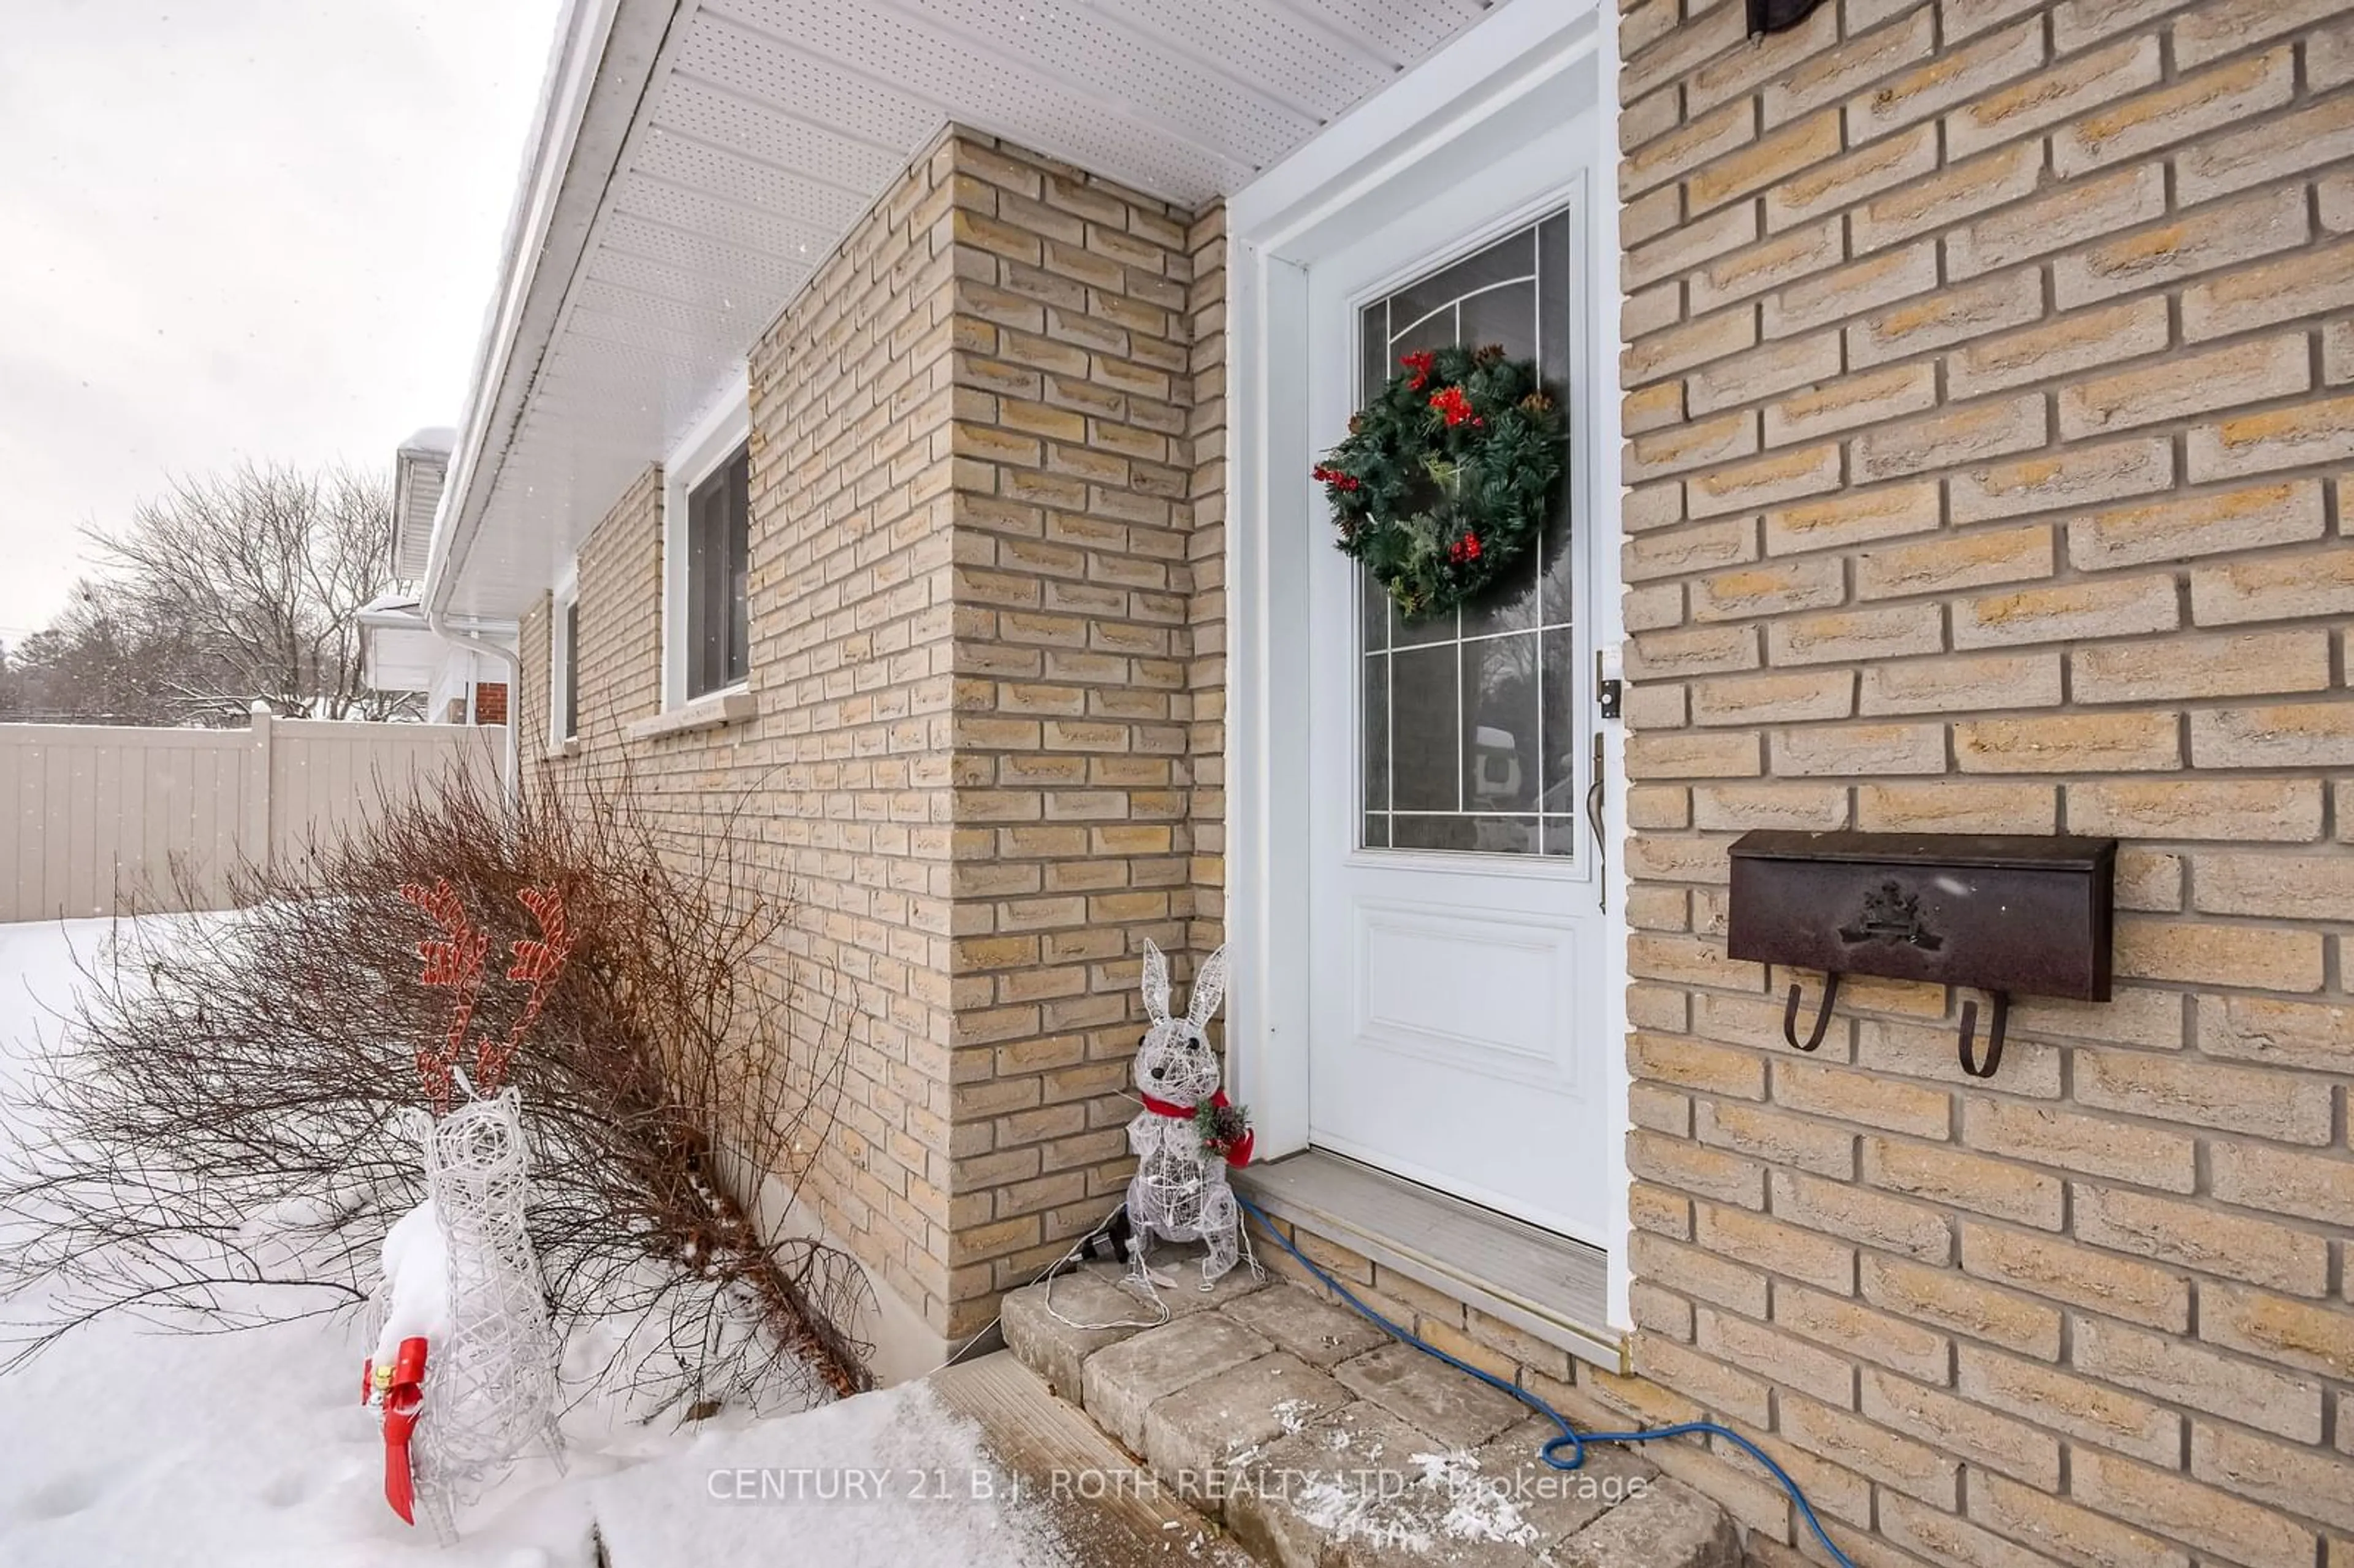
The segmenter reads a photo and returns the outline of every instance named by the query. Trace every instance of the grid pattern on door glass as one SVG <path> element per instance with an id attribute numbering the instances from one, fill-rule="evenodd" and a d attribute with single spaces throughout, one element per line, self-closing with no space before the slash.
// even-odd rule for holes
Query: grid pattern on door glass
<path id="1" fill-rule="evenodd" d="M 1539 548 L 1476 605 L 1406 624 L 1369 571 L 1359 576 L 1363 848 L 1571 856 L 1578 842 L 1577 750 L 1586 732 L 1574 707 L 1576 670 L 1573 525 L 1564 436 L 1564 476 Z M 1375 301 L 1361 312 L 1360 407 L 1384 386 L 1405 354 L 1449 345 L 1500 344 L 1511 357 L 1534 359 L 1543 382 L 1567 406 L 1571 301 L 1568 217 L 1558 212 Z"/>

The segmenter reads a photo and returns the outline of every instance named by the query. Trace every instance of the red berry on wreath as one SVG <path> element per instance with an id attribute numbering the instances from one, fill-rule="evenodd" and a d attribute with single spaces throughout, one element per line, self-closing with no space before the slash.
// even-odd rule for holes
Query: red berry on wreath
<path id="1" fill-rule="evenodd" d="M 1472 406 L 1468 396 L 1460 387 L 1448 387 L 1433 395 L 1428 405 L 1441 413 L 1449 427 L 1456 427 L 1474 418 Z"/>
<path id="2" fill-rule="evenodd" d="M 1412 372 L 1409 389 L 1419 391 L 1426 385 L 1436 355 L 1427 350 L 1402 355 L 1399 363 Z"/>

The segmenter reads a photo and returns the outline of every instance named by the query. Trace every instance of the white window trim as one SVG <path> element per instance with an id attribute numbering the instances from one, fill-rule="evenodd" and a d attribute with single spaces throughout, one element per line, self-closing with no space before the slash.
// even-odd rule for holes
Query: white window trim
<path id="1" fill-rule="evenodd" d="M 673 448 L 663 462 L 662 546 L 663 550 L 663 709 L 666 714 L 687 707 L 687 583 L 685 567 L 689 494 L 749 440 L 748 375 L 740 366 L 729 382 L 716 392 L 714 402 Z M 747 679 L 700 695 L 698 702 L 748 689 L 748 657 Z"/>
<path id="2" fill-rule="evenodd" d="M 575 694 L 571 689 L 577 677 L 578 651 L 567 630 L 567 611 L 578 605 L 578 556 L 567 562 L 553 588 L 549 620 L 547 745 L 550 757 L 568 756 L 577 748 L 578 733 L 566 734 L 562 717 Z"/>

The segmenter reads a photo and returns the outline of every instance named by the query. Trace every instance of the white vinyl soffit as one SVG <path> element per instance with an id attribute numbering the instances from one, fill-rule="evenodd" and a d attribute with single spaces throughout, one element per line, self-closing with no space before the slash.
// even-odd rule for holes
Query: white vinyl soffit
<path id="1" fill-rule="evenodd" d="M 1235 191 L 1491 9 L 1483 0 L 682 0 L 688 15 L 640 106 L 621 165 L 606 191 L 527 403 L 504 452 L 484 452 L 483 473 L 497 476 L 449 604 L 455 612 L 514 616 L 540 591 L 632 479 L 679 439 L 782 307 L 926 141 L 953 119 L 1191 209 Z"/>

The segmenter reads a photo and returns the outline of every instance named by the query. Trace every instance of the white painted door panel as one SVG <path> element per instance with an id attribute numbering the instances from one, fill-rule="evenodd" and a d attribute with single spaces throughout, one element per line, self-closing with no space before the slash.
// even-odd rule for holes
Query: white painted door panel
<path id="1" fill-rule="evenodd" d="M 1313 1143 L 1600 1245 L 1611 1239 L 1605 879 L 1585 811 L 1595 767 L 1594 649 L 1617 584 L 1610 526 L 1617 496 L 1593 493 L 1594 400 L 1613 396 L 1607 356 L 1595 348 L 1595 294 L 1614 274 L 1594 235 L 1591 203 L 1611 199 L 1588 101 L 1547 134 L 1498 151 L 1493 164 L 1408 212 L 1388 217 L 1309 270 L 1310 427 L 1318 450 L 1332 445 L 1396 348 L 1522 333 L 1548 382 L 1566 393 L 1570 427 L 1565 507 L 1523 597 L 1434 630 L 1371 610 L 1354 563 L 1320 546 L 1306 597 L 1310 693 L 1310 1137 Z M 1532 234 L 1524 279 L 1512 236 Z"/>
<path id="2" fill-rule="evenodd" d="M 1363 900 L 1354 903 L 1354 969 L 1360 979 L 1354 1031 L 1362 1043 L 1437 1064 L 1521 1082 L 1541 1089 L 1575 1090 L 1578 1078 L 1576 1054 L 1564 1047 L 1574 1026 L 1578 923 L 1450 911 L 1426 903 L 1389 905 Z"/>

